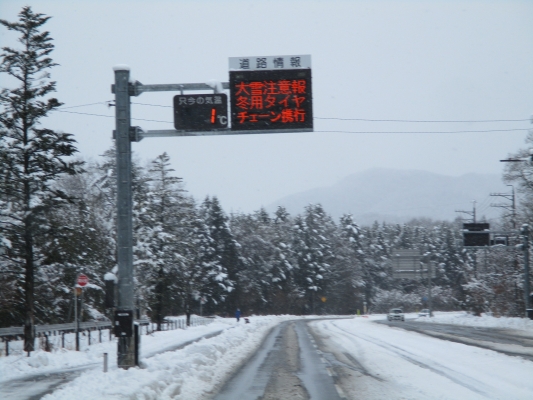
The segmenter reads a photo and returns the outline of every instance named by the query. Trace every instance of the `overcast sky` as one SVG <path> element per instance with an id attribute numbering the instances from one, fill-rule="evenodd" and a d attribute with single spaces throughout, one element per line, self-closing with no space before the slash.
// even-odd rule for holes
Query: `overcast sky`
<path id="1" fill-rule="evenodd" d="M 81 156 L 95 159 L 112 145 L 114 108 L 107 108 L 106 102 L 114 98 L 109 89 L 114 80 L 113 65 L 129 64 L 133 78 L 145 84 L 206 82 L 212 80 L 228 82 L 228 57 L 310 54 L 312 59 L 314 132 L 306 133 L 208 137 L 148 138 L 131 146 L 143 163 L 166 151 L 170 156 L 177 175 L 184 178 L 186 189 L 199 200 L 206 195 L 217 195 L 227 211 L 251 212 L 282 197 L 311 188 L 331 185 L 348 175 L 374 167 L 423 170 L 456 176 L 471 172 L 500 174 L 504 165 L 498 161 L 523 146 L 533 108 L 533 1 L 309 1 L 247 1 L 199 0 L 103 1 L 1 0 L 0 18 L 15 21 L 23 5 L 31 5 L 33 10 L 53 17 L 45 26 L 54 39 L 55 49 L 51 56 L 60 65 L 52 69 L 52 78 L 57 81 L 57 98 L 65 103 L 63 111 L 91 114 L 56 113 L 45 121 L 46 127 L 74 133 Z M 160 107 L 137 104 L 132 105 L 132 123 L 146 130 L 173 129 L 172 97 L 177 93 L 145 93 L 131 100 L 135 103 L 168 106 Z M 516 122 L 444 122 L 438 123 L 339 121 L 326 118 L 451 121 L 520 120 Z M 16 35 L 0 28 L 0 46 L 16 46 Z M 0 87 L 10 84 L 0 75 Z"/>

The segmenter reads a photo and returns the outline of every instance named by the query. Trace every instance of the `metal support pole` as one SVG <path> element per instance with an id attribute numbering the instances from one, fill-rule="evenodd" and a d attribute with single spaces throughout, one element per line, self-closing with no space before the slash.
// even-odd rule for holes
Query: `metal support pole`
<path id="1" fill-rule="evenodd" d="M 428 263 L 428 302 L 429 316 L 431 317 L 433 316 L 432 305 L 431 287 L 432 269 L 432 263 L 430 260 Z"/>
<path id="2" fill-rule="evenodd" d="M 104 373 L 108 372 L 108 353 L 104 353 L 104 356 L 103 363 L 104 361 L 103 370 Z"/>
<path id="3" fill-rule="evenodd" d="M 75 312 L 75 345 L 76 351 L 79 351 L 79 326 L 77 300 L 77 289 L 78 288 L 74 287 L 74 294 L 75 300 L 74 304 Z"/>
<path id="4" fill-rule="evenodd" d="M 132 176 L 131 157 L 130 122 L 130 72 L 127 66 L 114 66 L 115 82 L 114 88 L 115 98 L 116 136 L 115 134 L 116 154 L 117 191 L 117 241 L 118 275 L 118 310 L 134 310 L 132 231 L 132 187 L 131 182 Z M 135 346 L 133 337 L 118 337 L 117 361 L 119 368 L 127 369 L 135 365 Z"/>
<path id="5" fill-rule="evenodd" d="M 531 310 L 530 294 L 529 273 L 529 228 L 528 224 L 524 224 L 522 227 L 521 233 L 523 237 L 524 262 L 524 292 L 525 310 L 525 314 L 526 318 L 530 317 L 530 313 L 533 313 L 533 311 L 528 311 Z"/>

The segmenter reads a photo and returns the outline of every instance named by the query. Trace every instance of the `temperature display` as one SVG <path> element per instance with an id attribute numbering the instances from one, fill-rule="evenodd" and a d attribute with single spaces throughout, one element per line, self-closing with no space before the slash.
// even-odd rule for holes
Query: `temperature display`
<path id="1" fill-rule="evenodd" d="M 195 94 L 193 95 L 176 95 L 174 98 L 174 125 L 176 130 L 183 131 L 207 131 L 228 128 L 228 119 L 227 94 Z"/>

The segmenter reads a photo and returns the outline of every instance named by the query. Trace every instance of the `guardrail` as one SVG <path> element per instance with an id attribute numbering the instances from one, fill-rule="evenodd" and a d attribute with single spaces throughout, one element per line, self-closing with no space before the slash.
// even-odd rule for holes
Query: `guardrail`
<path id="1" fill-rule="evenodd" d="M 45 325 L 35 325 L 34 329 L 37 336 L 42 333 L 50 332 L 51 334 L 63 332 L 74 332 L 76 329 L 76 325 L 73 321 L 72 323 L 55 324 Z M 113 324 L 109 321 L 92 321 L 88 322 L 80 322 L 79 331 L 87 330 L 111 329 Z M 7 328 L 0 328 L 0 338 L 9 337 L 13 340 L 24 335 L 24 327 L 9 327 Z M 148 319 L 145 323 L 149 323 Z"/>
<path id="2" fill-rule="evenodd" d="M 48 336 L 56 336 L 61 335 L 61 347 L 65 348 L 65 334 L 76 332 L 76 323 L 70 323 L 43 325 L 34 325 L 35 338 L 44 338 L 44 349 L 47 350 L 50 348 Z M 113 330 L 113 326 L 111 321 L 90 321 L 86 322 L 80 322 L 78 332 L 81 333 L 88 331 L 88 345 L 91 345 L 91 331 L 98 331 L 98 342 L 102 343 L 102 331 L 109 330 L 109 340 L 112 340 Z M 5 356 L 9 355 L 9 342 L 23 339 L 24 335 L 24 327 L 10 327 L 6 328 L 0 328 L 0 337 L 5 346 Z M 184 329 L 187 327 L 185 318 L 170 318 L 161 324 L 162 330 L 167 330 Z M 135 324 L 140 325 L 139 334 L 149 334 L 156 331 L 157 324 L 153 323 L 147 319 L 135 320 Z M 213 319 L 204 317 L 191 316 L 191 326 L 205 325 L 213 321 Z M 0 349 L 0 356 L 2 352 Z"/>

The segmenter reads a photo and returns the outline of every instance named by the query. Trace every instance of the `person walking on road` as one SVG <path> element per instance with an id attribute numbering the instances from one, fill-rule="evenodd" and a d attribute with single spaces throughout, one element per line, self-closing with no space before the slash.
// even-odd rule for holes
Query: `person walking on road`
<path id="1" fill-rule="evenodd" d="M 235 316 L 237 320 L 237 322 L 239 322 L 241 314 L 241 313 L 240 309 L 237 309 L 235 313 Z"/>

